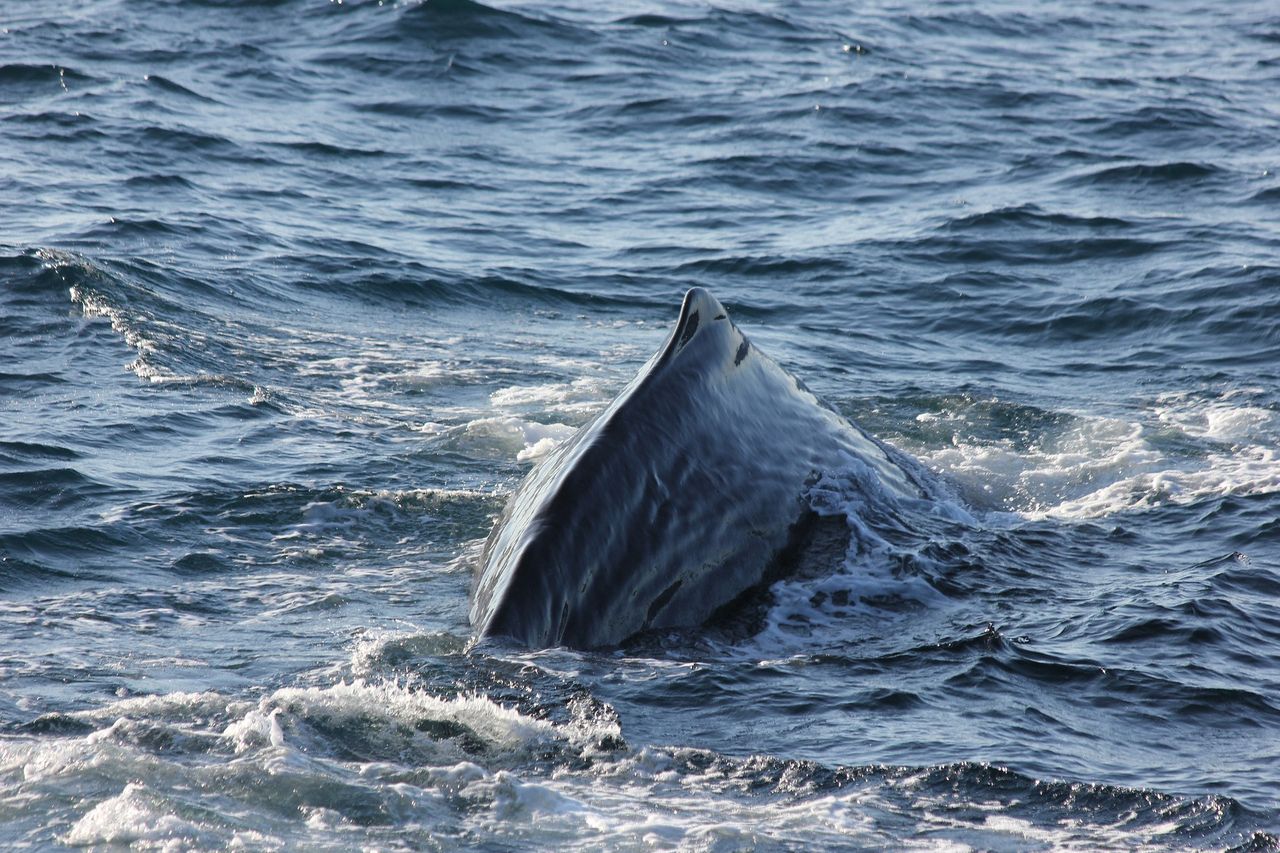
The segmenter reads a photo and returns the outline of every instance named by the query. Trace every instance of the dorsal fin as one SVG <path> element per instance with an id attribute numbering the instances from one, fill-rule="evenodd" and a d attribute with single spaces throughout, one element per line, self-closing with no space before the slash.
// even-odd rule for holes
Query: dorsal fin
<path id="1" fill-rule="evenodd" d="M 694 287 L 685 294 L 679 317 L 663 349 L 659 360 L 660 364 L 668 361 L 689 343 L 701 328 L 705 328 L 715 320 L 727 320 L 727 313 L 722 304 L 704 288 Z"/>

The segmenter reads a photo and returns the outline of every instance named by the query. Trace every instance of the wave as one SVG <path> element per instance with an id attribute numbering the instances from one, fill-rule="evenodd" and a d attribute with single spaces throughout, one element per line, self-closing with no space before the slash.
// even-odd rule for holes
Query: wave
<path id="1" fill-rule="evenodd" d="M 219 103 L 216 99 L 209 97 L 166 77 L 155 74 L 148 74 L 143 77 L 145 82 L 165 92 L 178 95 L 204 103 L 214 104 Z"/>
<path id="2" fill-rule="evenodd" d="M 1160 139 L 1162 147 L 1168 146 L 1170 134 L 1184 133 L 1191 136 L 1214 135 L 1221 133 L 1226 127 L 1222 114 L 1192 106 L 1168 104 L 1157 106 L 1146 106 L 1109 118 L 1094 117 L 1080 122 L 1104 138 L 1152 137 Z"/>
<path id="3" fill-rule="evenodd" d="M 328 158 L 379 158 L 391 156 L 391 152 L 373 149 L 355 148 L 318 141 L 311 140 L 273 143 L 271 144 L 301 153 Z"/>
<path id="4" fill-rule="evenodd" d="M 19 290 L 46 301 L 69 299 L 85 318 L 103 318 L 137 355 L 128 367 L 140 378 L 153 383 L 169 382 L 187 386 L 204 385 L 254 393 L 258 383 L 222 371 L 234 365 L 243 345 L 239 337 L 250 324 L 241 318 L 247 305 L 230 289 L 214 286 L 202 278 L 146 260 L 105 260 L 63 250 L 39 249 L 6 260 L 16 273 L 12 279 Z M 221 223 L 179 223 L 163 220 L 122 220 L 95 227 L 92 232 L 151 238 L 161 235 L 201 234 Z M 271 294 L 278 308 L 288 303 L 278 291 Z M 247 296 L 255 295 L 252 287 L 241 286 Z"/>
<path id="5" fill-rule="evenodd" d="M 240 10 L 261 8 L 266 9 L 273 9 L 285 6 L 298 4 L 298 0 L 192 0 L 192 5 L 200 7 L 219 9 L 223 8 Z M 169 9 L 161 2 L 156 4 L 163 9 Z"/>
<path id="6" fill-rule="evenodd" d="M 185 176 L 174 173 L 156 173 L 152 174 L 130 176 L 124 181 L 125 185 L 146 188 L 175 188 L 185 190 L 189 190 L 197 188 L 196 184 Z"/>
<path id="7" fill-rule="evenodd" d="M 18 557 L 8 552 L 0 534 L 0 591 L 9 592 L 17 592 L 29 589 L 46 590 L 51 582 L 79 579 L 84 574 L 72 567 L 62 568 Z"/>
<path id="8" fill-rule="evenodd" d="M 710 276 L 775 278 L 787 280 L 820 281 L 842 277 L 847 271 L 847 262 L 840 258 L 810 257 L 789 257 L 777 255 L 760 256 L 726 256 L 706 258 L 684 262 L 673 268 L 673 274 L 680 276 L 696 276 L 700 279 Z"/>
<path id="9" fill-rule="evenodd" d="M 90 578 L 103 577 L 103 572 L 91 565 L 95 557 L 100 559 L 129 550 L 142 542 L 141 533 L 116 525 L 89 526 L 85 525 L 70 525 L 61 527 L 48 527 L 0 534 L 0 554 L 24 561 L 29 565 L 46 566 L 39 570 L 56 574 L 62 571 L 73 576 Z"/>
<path id="10" fill-rule="evenodd" d="M 220 134 L 183 126 L 142 125 L 131 128 L 127 134 L 135 143 L 151 147 L 171 148 L 180 153 L 185 154 L 193 150 L 208 154 L 228 154 L 239 150 L 239 146 L 229 138 Z"/>
<path id="11" fill-rule="evenodd" d="M 1199 684 L 1152 671 L 1128 669 L 1098 660 L 1074 660 L 1015 644 L 1002 644 L 991 653 L 985 649 L 974 657 L 965 654 L 969 664 L 946 681 L 946 689 L 966 692 L 991 691 L 998 694 L 1040 695 L 1039 685 L 1051 686 L 1055 691 L 1065 686 L 1082 702 L 1104 703 L 1110 712 L 1139 719 L 1153 712 L 1169 719 L 1219 723 L 1225 715 L 1235 721 L 1232 728 L 1257 728 L 1268 730 L 1280 720 L 1280 705 L 1261 691 L 1242 686 L 1229 687 Z"/>
<path id="12" fill-rule="evenodd" d="M 44 468 L 0 473 L 0 506 L 5 506 L 12 510 L 31 512 L 38 510 L 58 512 L 99 500 L 107 496 L 120 494 L 122 490 L 94 480 L 73 468 Z"/>
<path id="13" fill-rule="evenodd" d="M 766 755 L 731 756 L 698 748 L 627 746 L 613 710 L 553 678 L 547 681 L 558 708 L 549 718 L 477 695 L 442 696 L 406 685 L 365 681 L 273 690 L 256 702 L 211 691 L 128 698 L 84 711 L 46 715 L 11 736 L 1 767 L 25 766 L 25 785 L 55 786 L 79 778 L 84 804 L 77 809 L 42 804 L 44 821 L 67 843 L 175 843 L 225 846 L 252 828 L 257 842 L 269 846 L 290 829 L 276 814 L 305 815 L 311 840 L 345 838 L 358 826 L 364 839 L 419 843 L 497 838 L 535 843 L 553 833 L 584 849 L 634 846 L 659 834 L 666 844 L 788 846 L 805 841 L 843 850 L 900 840 L 904 821 L 933 839 L 985 848 L 1025 845 L 1028 838 L 1055 845 L 1095 847 L 1213 845 L 1275 846 L 1263 816 L 1223 796 L 1186 797 L 1143 788 L 1043 778 L 998 764 L 962 761 L 926 766 L 833 765 Z M 202 780 L 218 785 L 217 801 L 192 797 Z M 430 650 L 445 665 L 459 656 L 447 645 Z M 92 781 L 74 775 L 88 762 L 96 769 Z M 30 821 L 25 804 L 12 817 Z"/>
<path id="14" fill-rule="evenodd" d="M 442 104 L 413 99 L 399 101 L 380 101 L 357 106 L 357 110 L 374 114 L 419 120 L 450 120 L 471 121 L 487 124 L 497 124 L 512 119 L 512 110 L 503 106 L 472 104 Z M 479 181 L 454 181 L 430 178 L 408 177 L 405 181 L 412 185 L 426 186 L 433 189 L 491 190 L 496 189 Z"/>
<path id="15" fill-rule="evenodd" d="M 1188 183 L 1197 183 L 1224 176 L 1226 170 L 1210 164 L 1184 161 L 1152 164 L 1139 163 L 1107 167 L 1093 172 L 1064 179 L 1065 183 L 1077 186 L 1108 186 L 1120 184 L 1163 185 L 1176 185 Z"/>
<path id="16" fill-rule="evenodd" d="M 1051 412 L 1012 403 L 967 396 L 945 397 L 919 404 L 918 425 L 908 444 L 930 465 L 944 473 L 976 507 L 1016 511 L 1026 518 L 1092 519 L 1175 506 L 1201 505 L 1206 512 L 1219 500 L 1280 492 L 1280 458 L 1272 447 L 1280 432 L 1280 417 L 1269 407 L 1257 405 L 1248 391 L 1172 393 L 1151 399 L 1141 419 Z"/>
<path id="17" fill-rule="evenodd" d="M 960 33 L 967 33 L 987 39 L 997 38 L 1037 40 L 1041 39 L 1086 38 L 1100 25 L 1090 17 L 1029 14 L 1018 12 L 1007 12 L 997 15 L 974 10 L 961 11 L 906 15 L 902 21 L 904 28 L 919 34 L 950 37 Z"/>
<path id="18" fill-rule="evenodd" d="M 491 42 L 506 42 L 509 48 L 512 41 L 550 36 L 577 40 L 585 36 L 587 32 L 565 22 L 549 18 L 531 16 L 486 5 L 475 0 L 422 0 L 405 6 L 397 21 L 397 32 L 402 35 L 428 39 L 432 41 L 452 41 L 481 40 Z"/>
<path id="19" fill-rule="evenodd" d="M 699 176 L 695 183 L 718 184 L 738 190 L 799 198 L 818 197 L 829 198 L 834 189 L 845 187 L 858 190 L 863 180 L 857 159 L 859 152 L 853 150 L 846 158 L 837 159 L 826 156 L 799 156 L 795 155 L 747 154 L 707 158 L 694 163 Z M 811 98 L 805 98 L 804 111 L 812 111 Z"/>
<path id="20" fill-rule="evenodd" d="M 16 441 L 0 441 L 0 465 L 22 464 L 28 460 L 43 460 L 50 459 L 64 461 L 71 461 L 81 458 L 81 454 L 73 449 L 63 446 L 36 442 Z"/>
<path id="21" fill-rule="evenodd" d="M 1035 205 L 1020 205 L 969 214 L 949 220 L 942 228 L 949 232 L 961 233 L 973 230 L 1000 230 L 1008 228 L 1025 228 L 1039 230 L 1059 230 L 1082 229 L 1090 230 L 1107 229 L 1119 230 L 1135 227 L 1138 223 L 1128 219 L 1106 216 L 1081 216 L 1060 212 L 1047 211 Z"/>
<path id="22" fill-rule="evenodd" d="M 1268 204 L 1269 205 L 1280 201 L 1280 186 L 1272 186 L 1257 191 L 1249 197 L 1249 201 Z"/>
<path id="23" fill-rule="evenodd" d="M 703 15 L 686 17 L 651 13 L 626 16 L 613 20 L 614 24 L 639 27 L 684 28 L 704 28 L 711 31 L 739 30 L 763 37 L 770 37 L 778 34 L 799 32 L 802 28 L 782 14 L 749 9 L 713 8 L 707 10 Z"/>
<path id="24" fill-rule="evenodd" d="M 484 306 L 528 304 L 559 308 L 648 307 L 666 303 L 651 296 L 638 298 L 622 294 L 570 288 L 556 282 L 532 280 L 501 273 L 479 274 L 460 274 L 449 270 L 433 268 L 409 260 L 395 264 L 393 270 L 352 274 L 345 271 L 336 277 L 307 283 L 305 287 L 356 301 L 385 304 L 432 306 Z"/>
<path id="25" fill-rule="evenodd" d="M 625 16 L 614 20 L 614 24 L 641 27 L 668 28 L 697 23 L 702 19 L 689 17 L 685 18 L 653 13 Z"/>
<path id="26" fill-rule="evenodd" d="M 10 169 L 0 180 L 12 245 L 0 252 L 0 682 L 0 786 L 11 792 L 0 843 L 271 848 L 638 848 L 893 849 L 919 842 L 972 849 L 1276 847 L 1278 500 L 1280 493 L 1280 289 L 1266 105 L 1244 89 L 1275 79 L 1274 18 L 1237 4 L 1202 15 L 1109 2 L 1090 14 L 983 4 L 911 9 L 634 7 L 454 0 L 193 0 L 139 0 L 47 14 L 34 3 L 5 24 L 12 54 L 0 66 Z M 835 555 L 835 571 L 781 583 L 756 635 L 712 630 L 603 654 L 470 648 L 465 620 L 467 572 L 513 479 L 609 399 L 650 351 L 683 287 L 706 283 L 783 358 L 862 423 L 915 454 L 963 497 L 935 502 L 943 516 L 854 505 L 838 483 L 822 483 L 859 547 Z M 1188 72 L 1187 45 L 1230 45 Z"/>
<path id="27" fill-rule="evenodd" d="M 90 75 L 61 65 L 51 64 L 47 65 L 23 63 L 0 63 L 0 103 L 15 103 L 35 98 L 52 96 L 68 91 L 68 83 L 80 84 L 95 80 Z"/>
<path id="28" fill-rule="evenodd" d="M 982 239 L 956 239 L 955 233 L 894 242 L 893 248 L 915 259 L 935 264 L 956 265 L 990 264 L 1004 266 L 1059 265 L 1108 260 L 1115 261 L 1145 258 L 1169 251 L 1177 245 L 1175 239 L 1133 236 L 1115 236 L 1105 233 L 1078 237 L 1049 235 L 1032 239 L 1014 235 Z"/>

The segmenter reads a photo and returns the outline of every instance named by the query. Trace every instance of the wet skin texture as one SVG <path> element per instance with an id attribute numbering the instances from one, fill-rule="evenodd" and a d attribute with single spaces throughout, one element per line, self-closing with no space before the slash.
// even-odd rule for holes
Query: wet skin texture
<path id="1" fill-rule="evenodd" d="M 689 291 L 669 340 L 609 407 L 533 470 L 507 505 L 486 543 L 473 593 L 471 620 L 482 637 L 504 637 L 530 647 L 566 646 L 588 648 L 616 645 L 645 630 L 698 626 L 749 591 L 792 567 L 809 527 L 804 491 L 818 474 L 854 460 L 872 467 L 888 492 L 909 500 L 922 496 L 925 473 L 834 412 L 745 339 L 715 297 L 697 287 Z"/>

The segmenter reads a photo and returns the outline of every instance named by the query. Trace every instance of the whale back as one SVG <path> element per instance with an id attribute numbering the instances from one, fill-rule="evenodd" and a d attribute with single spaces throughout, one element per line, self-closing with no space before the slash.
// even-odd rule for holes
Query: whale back
<path id="1" fill-rule="evenodd" d="M 613 646 L 644 630 L 695 626 L 766 578 L 805 511 L 804 488 L 819 473 L 856 458 L 873 468 L 888 491 L 919 497 L 921 487 L 886 448 L 826 406 L 749 342 L 713 296 L 697 287 L 686 294 L 678 320 L 666 343 L 603 412 L 536 465 L 509 501 L 484 546 L 472 596 L 471 620 L 481 636 L 504 636 L 530 647 L 568 646 L 582 648 Z"/>

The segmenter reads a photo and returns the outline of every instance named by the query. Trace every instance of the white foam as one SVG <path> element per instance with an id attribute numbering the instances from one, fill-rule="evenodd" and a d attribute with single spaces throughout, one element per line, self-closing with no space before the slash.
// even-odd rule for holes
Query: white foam
<path id="1" fill-rule="evenodd" d="M 297 373 L 305 377 L 321 377 L 322 381 L 309 390 L 310 399 L 321 407 L 304 407 L 292 412 L 297 417 L 320 419 L 354 408 L 353 419 L 361 423 L 385 422 L 399 426 L 414 424 L 423 415 L 419 403 L 400 400 L 403 390 L 419 390 L 445 384 L 463 384 L 484 379 L 483 366 L 462 368 L 448 360 L 434 360 L 424 357 L 424 351 L 432 352 L 440 348 L 440 342 L 424 341 L 412 348 L 394 340 L 375 340 L 322 333 L 312 330 L 291 330 L 301 341 L 263 343 L 273 349 L 286 349 Z M 325 387 L 335 379 L 339 388 L 336 392 Z M 319 355 L 336 351 L 344 355 Z"/>
<path id="2" fill-rule="evenodd" d="M 1249 403 L 1250 398 L 1266 394 L 1266 390 L 1261 388 L 1232 389 L 1215 399 L 1207 400 L 1192 394 L 1164 394 L 1157 398 L 1154 411 L 1161 422 L 1174 427 L 1191 436 L 1202 437 L 1239 446 L 1255 446 L 1261 443 L 1275 443 L 1280 436 L 1280 412 Z"/>
<path id="3" fill-rule="evenodd" d="M 433 786 L 445 792 L 457 795 L 475 783 L 489 778 L 490 773 L 478 765 L 469 761 L 462 761 L 451 766 L 430 768 L 427 775 L 430 782 Z"/>
<path id="4" fill-rule="evenodd" d="M 1252 495 L 1280 491 L 1280 413 L 1249 401 L 1262 390 L 1247 389 L 1217 395 L 1189 394 L 1161 395 L 1135 419 L 1080 414 L 1061 431 L 1044 435 L 1027 450 L 1007 441 L 955 440 L 950 446 L 920 451 L 921 460 L 957 484 L 969 501 L 982 508 L 1007 511 L 1019 518 L 1088 519 L 1233 495 Z M 932 418 L 956 417 L 955 413 L 926 413 Z"/>
<path id="5" fill-rule="evenodd" d="M 562 734 L 551 723 L 535 720 L 480 696 L 462 696 L 443 700 L 423 691 L 392 683 L 372 684 L 357 680 L 327 687 L 283 688 L 264 698 L 256 709 L 225 729 L 222 735 L 236 744 L 237 751 L 268 743 L 277 745 L 275 733 L 282 713 L 322 721 L 331 726 L 355 724 L 366 728 L 375 720 L 385 724 L 384 736 L 396 740 L 430 739 L 416 731 L 415 724 L 424 719 L 458 723 L 491 745 L 504 749 L 518 749 L 537 742 L 558 739 Z"/>
<path id="6" fill-rule="evenodd" d="M 611 397 L 604 381 L 595 377 L 581 377 L 570 382 L 506 387 L 492 392 L 490 396 L 491 404 L 500 409 L 523 412 L 571 414 L 583 415 L 593 413 L 604 407 Z"/>
<path id="7" fill-rule="evenodd" d="M 849 541 L 841 563 L 834 571 L 822 572 L 816 577 L 793 577 L 778 581 L 771 589 L 773 600 L 764 627 L 741 652 L 753 656 L 784 657 L 800 648 L 811 650 L 814 637 L 840 637 L 870 621 L 881 632 L 885 621 L 901 611 L 926 607 L 937 609 L 947 606 L 948 600 L 920 575 L 900 571 L 904 558 L 910 556 L 918 567 L 930 564 L 906 546 L 892 543 L 873 526 L 874 518 L 909 519 L 917 507 L 899 502 L 885 489 L 875 471 L 864 462 L 850 458 L 844 467 L 822 474 L 805 495 L 810 508 L 822 515 L 841 518 L 849 532 Z M 947 517 L 967 518 L 967 514 L 958 509 L 941 513 Z"/>
<path id="8" fill-rule="evenodd" d="M 548 453 L 577 431 L 575 427 L 560 423 L 545 424 L 512 416 L 491 416 L 473 420 L 464 425 L 460 431 L 460 437 L 470 449 L 490 448 L 505 453 L 514 455 L 520 461 L 534 460 Z"/>
<path id="9" fill-rule="evenodd" d="M 78 846 L 101 844 L 125 844 L 144 849 L 183 850 L 212 841 L 200 827 L 171 813 L 140 783 L 128 783 L 118 795 L 97 804 L 79 819 L 65 837 L 65 843 Z"/>
<path id="10" fill-rule="evenodd" d="M 532 719 L 483 697 L 440 698 L 402 685 L 353 682 L 320 687 L 279 689 L 253 704 L 210 693 L 130 698 L 78 716 L 121 726 L 121 713 L 149 728 L 201 729 L 212 744 L 174 754 L 106 736 L 0 740 L 0 774 L 43 759 L 64 766 L 61 773 L 25 777 L 24 794 L 97 786 L 68 821 L 59 841 L 73 845 L 125 845 L 154 850 L 205 848 L 260 849 L 298 845 L 329 849 L 380 848 L 393 844 L 387 831 L 407 847 L 430 847 L 465 838 L 476 844 L 567 850 L 885 847 L 950 850 L 1035 845 L 1086 849 L 1171 844 L 1180 828 L 1173 822 L 1152 826 L 1136 816 L 1102 824 L 1073 808 L 1055 823 L 1025 821 L 997 802 L 955 811 L 956 795 L 930 783 L 930 771 L 868 778 L 833 790 L 805 777 L 805 767 L 786 768 L 774 791 L 758 791 L 753 759 L 728 759 L 693 749 L 648 747 L 633 751 L 592 752 L 590 742 L 604 734 L 620 734 L 614 721 L 592 717 L 590 708 L 569 708 L 574 720 L 567 725 Z M 485 748 L 465 757 L 414 747 L 422 720 L 455 721 L 483 739 Z M 547 763 L 549 742 L 568 748 L 569 762 Z M 215 711 L 228 723 L 216 737 L 205 714 Z M 370 812 L 395 818 L 392 824 L 360 822 Z M 904 818 L 917 828 L 912 840 L 901 837 Z M 374 752 L 376 761 L 349 755 Z M 201 797 L 184 806 L 179 797 Z M 307 737 L 323 741 L 303 748 Z"/>
<path id="11" fill-rule="evenodd" d="M 457 363 L 445 361 L 426 361 L 409 370 L 393 374 L 389 377 L 391 381 L 405 387 L 423 389 L 449 385 L 465 384 L 479 378 L 475 371 L 464 370 Z"/>
<path id="12" fill-rule="evenodd" d="M 140 378 L 150 382 L 163 382 L 176 378 L 172 372 L 149 361 L 148 357 L 153 355 L 157 348 L 154 342 L 144 335 L 140 327 L 114 306 L 102 295 L 93 290 L 78 286 L 69 287 L 69 297 L 74 304 L 78 305 L 84 316 L 106 318 L 113 330 L 122 336 L 128 346 L 137 351 L 138 355 L 127 367 Z M 63 266 L 65 261 L 48 265 L 52 269 Z"/>
<path id="13" fill-rule="evenodd" d="M 237 753 L 241 753 L 259 746 L 283 747 L 285 743 L 285 736 L 279 720 L 281 712 L 281 708 L 271 708 L 262 707 L 250 711 L 242 718 L 228 725 L 222 732 L 222 737 L 232 742 Z"/>
<path id="14" fill-rule="evenodd" d="M 250 703 L 232 700 L 214 691 L 200 692 L 179 692 L 157 695 L 134 696 L 110 703 L 99 708 L 76 712 L 72 716 L 87 722 L 98 723 L 123 717 L 145 718 L 156 717 L 175 717 L 197 720 L 214 717 L 227 713 L 233 714 L 251 707 Z"/>
<path id="15" fill-rule="evenodd" d="M 386 664 L 389 657 L 400 655 L 415 657 L 451 655 L 460 654 L 466 650 L 467 640 L 442 631 L 400 630 L 375 630 L 366 631 L 356 642 L 352 652 L 350 666 L 353 674 L 361 678 L 368 678 L 377 674 Z"/>
<path id="16" fill-rule="evenodd" d="M 425 512 L 430 513 L 441 506 L 454 502 L 472 502 L 489 500 L 491 495 L 477 490 L 461 489 L 418 488 L 403 490 L 337 490 L 339 494 L 331 499 L 308 502 L 300 508 L 301 519 L 272 538 L 276 540 L 288 540 L 319 533 L 337 533 L 356 528 L 378 519 L 386 520 Z"/>
<path id="17" fill-rule="evenodd" d="M 523 781 L 516 775 L 508 771 L 500 771 L 472 782 L 460 791 L 463 796 L 490 801 L 496 819 L 505 821 L 537 819 L 544 815 L 562 816 L 583 814 L 588 811 L 582 801 L 549 785 Z"/>

